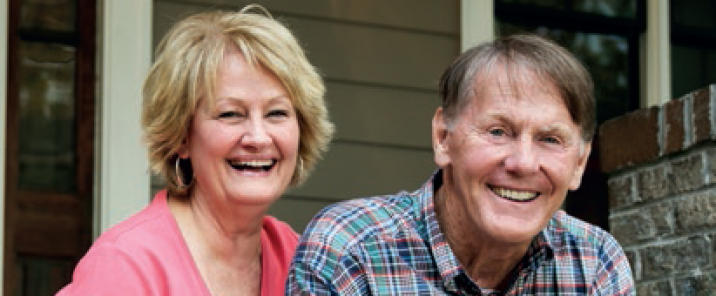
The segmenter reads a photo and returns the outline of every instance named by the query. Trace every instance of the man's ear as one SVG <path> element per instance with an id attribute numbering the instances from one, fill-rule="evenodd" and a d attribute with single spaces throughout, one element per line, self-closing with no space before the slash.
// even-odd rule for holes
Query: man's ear
<path id="1" fill-rule="evenodd" d="M 450 160 L 447 142 L 448 131 L 444 116 L 444 111 L 442 107 L 438 107 L 436 111 L 432 120 L 432 142 L 434 153 L 434 159 L 437 165 L 441 168 L 447 166 L 450 162 Z"/>
<path id="2" fill-rule="evenodd" d="M 583 144 L 583 150 L 578 160 L 577 166 L 572 176 L 569 187 L 570 190 L 576 190 L 580 187 L 582 178 L 586 167 L 591 150 L 592 144 L 591 146 L 591 141 Z"/>

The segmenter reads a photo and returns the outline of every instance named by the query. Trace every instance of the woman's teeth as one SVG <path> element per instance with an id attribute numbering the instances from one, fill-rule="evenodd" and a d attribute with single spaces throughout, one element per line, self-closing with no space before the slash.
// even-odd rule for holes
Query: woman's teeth
<path id="1" fill-rule="evenodd" d="M 243 162 L 239 162 L 238 165 L 243 166 L 257 167 L 270 166 L 272 163 L 272 161 L 247 161 Z"/>
<path id="2" fill-rule="evenodd" d="M 230 164 L 233 168 L 238 169 L 259 169 L 268 170 L 275 164 L 275 160 L 255 160 L 253 161 L 230 161 Z"/>

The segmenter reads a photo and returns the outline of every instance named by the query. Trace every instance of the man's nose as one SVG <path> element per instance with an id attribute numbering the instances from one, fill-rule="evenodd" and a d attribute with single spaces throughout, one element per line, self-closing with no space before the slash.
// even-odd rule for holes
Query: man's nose
<path id="1" fill-rule="evenodd" d="M 513 143 L 504 162 L 505 168 L 509 171 L 522 175 L 526 175 L 534 173 L 538 171 L 539 167 L 536 147 L 530 139 L 516 139 Z"/>

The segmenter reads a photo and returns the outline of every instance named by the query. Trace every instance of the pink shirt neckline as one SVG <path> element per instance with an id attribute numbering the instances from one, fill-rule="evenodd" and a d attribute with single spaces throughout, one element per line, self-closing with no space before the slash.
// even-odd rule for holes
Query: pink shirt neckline
<path id="1" fill-rule="evenodd" d="M 156 197 L 161 198 L 160 202 L 162 207 L 166 207 L 169 214 L 170 224 L 176 234 L 183 243 L 181 247 L 184 255 L 182 256 L 184 260 L 189 260 L 189 265 L 192 266 L 192 271 L 195 275 L 193 278 L 200 281 L 199 285 L 203 287 L 205 296 L 212 296 L 210 291 L 198 268 L 196 261 L 193 258 L 186 241 L 173 214 L 169 208 L 166 191 L 163 191 L 158 193 Z M 275 265 L 276 256 L 270 256 L 269 239 L 264 225 L 262 228 L 260 235 L 261 247 L 261 263 L 262 267 L 261 276 L 261 283 L 260 287 L 262 296 L 272 296 L 267 293 L 273 287 L 271 284 L 271 279 L 276 277 L 271 277 L 271 272 L 268 272 L 271 266 Z M 263 223 L 266 223 L 269 218 L 265 217 L 263 219 Z"/>

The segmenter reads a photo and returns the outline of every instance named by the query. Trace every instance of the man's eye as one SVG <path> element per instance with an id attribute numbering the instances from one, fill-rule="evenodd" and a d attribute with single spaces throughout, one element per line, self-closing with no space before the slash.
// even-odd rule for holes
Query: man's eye
<path id="1" fill-rule="evenodd" d="M 499 128 L 496 128 L 489 130 L 489 133 L 493 136 L 497 136 L 499 137 L 507 135 L 507 132 L 503 129 Z"/>
<path id="2" fill-rule="evenodd" d="M 542 141 L 550 144 L 559 144 L 561 143 L 560 139 L 556 137 L 553 137 L 549 136 L 551 137 L 544 137 L 543 136 Z"/>

